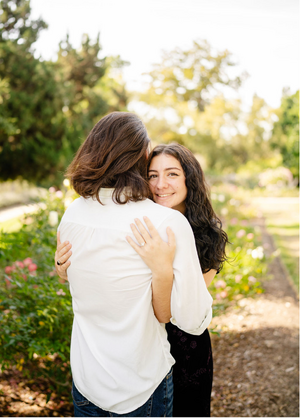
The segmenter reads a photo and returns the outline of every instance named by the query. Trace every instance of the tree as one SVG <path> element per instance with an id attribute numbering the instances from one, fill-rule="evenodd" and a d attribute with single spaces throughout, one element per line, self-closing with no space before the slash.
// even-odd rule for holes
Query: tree
<path id="1" fill-rule="evenodd" d="M 127 93 L 123 82 L 115 80 L 110 76 L 112 72 L 126 64 L 118 57 L 99 58 L 101 47 L 98 37 L 93 43 L 87 35 L 83 35 L 81 47 L 77 50 L 70 44 L 68 36 L 60 43 L 57 60 L 47 62 L 35 57 L 33 46 L 41 30 L 48 26 L 40 19 L 34 21 L 30 19 L 30 2 L 26 0 L 1 0 L 2 11 L 0 18 L 1 31 L 0 42 L 0 180 L 15 179 L 20 176 L 30 181 L 41 183 L 60 183 L 65 169 L 77 149 L 92 127 L 103 115 L 112 110 L 124 110 L 127 102 Z"/>
<path id="2" fill-rule="evenodd" d="M 227 50 L 220 52 L 214 51 L 207 41 L 198 42 L 194 41 L 191 50 L 185 50 L 178 48 L 170 52 L 164 52 L 161 63 L 155 65 L 153 71 L 147 74 L 150 80 L 149 87 L 145 94 L 141 96 L 142 100 L 162 106 L 172 105 L 176 102 L 190 102 L 195 103 L 199 111 L 204 111 L 205 105 L 207 105 L 216 92 L 225 87 L 238 88 L 247 74 L 231 77 L 229 75 L 229 69 L 235 65 L 230 54 Z"/>
<path id="3" fill-rule="evenodd" d="M 170 52 L 164 52 L 161 62 L 155 65 L 153 70 L 147 74 L 149 82 L 148 87 L 142 94 L 136 94 L 136 98 L 139 102 L 143 102 L 143 108 L 147 110 L 142 113 L 151 137 L 154 142 L 170 142 L 175 141 L 187 146 L 194 152 L 202 154 L 205 158 L 207 168 L 224 167 L 231 160 L 227 157 L 231 154 L 230 144 L 226 140 L 223 127 L 233 127 L 239 117 L 240 104 L 235 100 L 225 101 L 223 92 L 227 89 L 237 89 L 247 75 L 245 73 L 234 77 L 232 67 L 235 65 L 231 55 L 227 50 L 219 52 L 214 50 L 206 41 L 195 41 L 191 49 L 185 50 L 178 48 Z M 139 111 L 138 105 L 135 109 Z"/>
<path id="4" fill-rule="evenodd" d="M 206 42 L 194 42 L 191 49 L 185 50 L 178 48 L 168 53 L 164 53 L 161 62 L 155 65 L 153 70 L 147 74 L 149 82 L 146 91 L 136 95 L 137 104 L 133 102 L 130 106 L 142 115 L 147 126 L 150 136 L 154 143 L 175 141 L 184 145 L 191 149 L 194 153 L 201 154 L 205 161 L 205 169 L 215 171 L 230 172 L 238 170 L 250 161 L 255 161 L 256 167 L 264 166 L 266 162 L 276 165 L 279 159 L 275 157 L 276 152 L 270 148 L 270 134 L 273 124 L 272 116 L 274 112 L 267 105 L 263 99 L 254 94 L 252 105 L 249 111 L 245 112 L 239 99 L 226 99 L 225 94 L 227 89 L 237 90 L 247 75 L 246 73 L 234 77 L 232 69 L 234 62 L 228 50 L 217 52 Z"/>
<path id="5" fill-rule="evenodd" d="M 277 112 L 278 117 L 278 121 L 274 123 L 274 126 L 272 134 L 271 143 L 274 150 L 279 150 L 282 156 L 282 161 L 285 166 L 290 169 L 294 177 L 299 178 L 299 90 L 294 94 L 291 95 L 288 90 L 283 92 L 283 94 L 280 107 Z"/>
<path id="6" fill-rule="evenodd" d="M 126 63 L 118 57 L 108 57 L 100 59 L 99 54 L 101 47 L 98 36 L 95 42 L 91 41 L 88 35 L 83 35 L 82 40 L 81 47 L 77 50 L 70 44 L 68 34 L 66 39 L 59 44 L 58 58 L 55 65 L 64 102 L 63 110 L 68 122 L 68 127 L 67 142 L 72 156 L 94 125 L 102 116 L 111 111 L 125 110 L 127 102 L 127 93 L 124 85 L 111 77 L 111 74 L 116 68 L 121 69 Z"/>
<path id="7" fill-rule="evenodd" d="M 62 112 L 63 101 L 56 87 L 54 67 L 34 57 L 32 45 L 37 39 L 39 32 L 47 25 L 40 19 L 34 21 L 30 19 L 30 6 L 29 1 L 21 0 L 1 0 L 2 13 L 0 17 L 2 29 L 0 37 L 0 77 L 2 88 L 0 110 L 2 117 L 0 125 L 0 178 L 4 180 L 21 176 L 29 180 L 35 180 L 39 181 L 46 177 L 55 178 L 58 167 L 59 153 L 62 147 L 62 139 L 65 133 L 66 126 Z"/>

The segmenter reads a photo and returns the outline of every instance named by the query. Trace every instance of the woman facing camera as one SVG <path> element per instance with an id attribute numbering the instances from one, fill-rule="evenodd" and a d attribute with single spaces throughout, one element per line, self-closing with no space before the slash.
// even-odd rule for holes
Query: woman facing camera
<path id="1" fill-rule="evenodd" d="M 67 209 L 58 227 L 62 240 L 71 242 L 73 251 L 68 274 L 74 317 L 71 342 L 71 366 L 73 381 L 73 397 L 75 416 L 172 416 L 173 390 L 172 367 L 175 361 L 171 354 L 165 328 L 161 323 L 170 321 L 189 334 L 200 335 L 210 323 L 212 312 L 212 298 L 207 290 L 199 263 L 192 230 L 186 218 L 179 212 L 156 204 L 149 199 L 149 186 L 147 182 L 147 162 L 149 139 L 144 125 L 136 115 L 124 112 L 115 112 L 104 117 L 96 124 L 78 151 L 67 171 L 72 187 L 80 196 Z M 57 266 L 63 263 L 68 256 L 62 256 L 58 248 Z M 136 249 L 146 249 L 142 259 L 137 253 Z M 138 219 L 143 217 L 151 235 Z M 135 219 L 142 234 L 131 223 Z M 154 256 L 148 258 L 149 252 Z"/>
<path id="2" fill-rule="evenodd" d="M 226 258 L 225 247 L 228 242 L 227 234 L 223 231 L 221 222 L 213 210 L 209 197 L 209 190 L 206 184 L 203 172 L 199 163 L 191 151 L 179 144 L 171 144 L 167 145 L 159 145 L 150 153 L 148 161 L 148 178 L 153 200 L 158 204 L 175 209 L 183 213 L 191 225 L 194 235 L 199 259 L 206 285 L 209 286 L 216 273 L 220 271 Z M 174 391 L 173 410 L 173 416 L 210 416 L 210 404 L 213 374 L 213 363 L 210 338 L 208 330 L 199 336 L 192 335 L 183 331 L 170 322 L 166 324 L 172 354 L 176 362 L 173 368 Z"/>

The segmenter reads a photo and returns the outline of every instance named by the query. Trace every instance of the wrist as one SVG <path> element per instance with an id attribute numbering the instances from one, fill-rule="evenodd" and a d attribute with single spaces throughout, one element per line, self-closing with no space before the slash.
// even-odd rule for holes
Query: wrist
<path id="1" fill-rule="evenodd" d="M 157 281 L 173 281 L 173 267 L 171 266 L 170 268 L 164 267 L 164 268 L 157 271 L 152 272 L 152 280 Z"/>

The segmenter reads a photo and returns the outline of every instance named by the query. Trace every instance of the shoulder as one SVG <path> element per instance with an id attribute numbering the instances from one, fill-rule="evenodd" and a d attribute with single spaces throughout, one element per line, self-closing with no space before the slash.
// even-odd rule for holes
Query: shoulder
<path id="1" fill-rule="evenodd" d="M 140 202 L 129 203 L 131 217 L 137 217 L 142 218 L 143 216 L 147 216 L 158 230 L 159 232 L 166 229 L 167 225 L 172 228 L 173 232 L 185 230 L 192 231 L 189 223 L 185 216 L 178 211 L 155 203 L 151 199 L 147 199 Z M 135 210 L 132 209 L 135 208 Z"/>
<path id="2" fill-rule="evenodd" d="M 171 228 L 175 235 L 180 235 L 180 237 L 190 239 L 194 241 L 194 235 L 190 224 L 185 216 L 180 212 L 176 210 L 160 206 L 161 212 L 160 223 L 159 221 L 158 230 L 166 230 L 167 226 Z"/>
<path id="3" fill-rule="evenodd" d="M 144 207 L 150 210 L 151 215 L 153 216 L 157 216 L 160 220 L 161 222 L 170 221 L 185 223 L 189 226 L 189 223 L 183 214 L 176 210 L 166 207 L 160 205 L 155 203 L 151 200 L 149 198 L 142 202 L 144 203 Z"/>
<path id="4" fill-rule="evenodd" d="M 62 218 L 61 223 L 65 221 L 71 220 L 74 216 L 81 216 L 82 213 L 85 212 L 88 202 L 89 199 L 85 199 L 82 197 L 78 197 L 80 198 L 75 199 L 67 208 Z"/>

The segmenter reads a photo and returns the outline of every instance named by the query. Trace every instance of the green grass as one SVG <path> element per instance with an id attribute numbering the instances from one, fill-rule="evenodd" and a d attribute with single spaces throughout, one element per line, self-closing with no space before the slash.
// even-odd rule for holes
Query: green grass
<path id="1" fill-rule="evenodd" d="M 280 252 L 280 256 L 297 290 L 299 291 L 299 203 L 298 199 L 290 199 L 285 197 L 279 198 L 281 199 L 268 201 L 268 199 L 255 199 L 266 220 L 266 226 L 268 231 L 273 237 L 276 245 Z"/>
<path id="2" fill-rule="evenodd" d="M 18 230 L 21 228 L 22 224 L 19 217 L 11 219 L 0 223 L 0 231 L 7 233 L 19 231 Z"/>
<path id="3" fill-rule="evenodd" d="M 291 278 L 299 292 L 299 224 L 281 225 L 270 223 L 267 220 L 267 229 L 272 235 L 274 239 L 276 245 L 279 249 L 281 258 L 287 269 Z"/>

